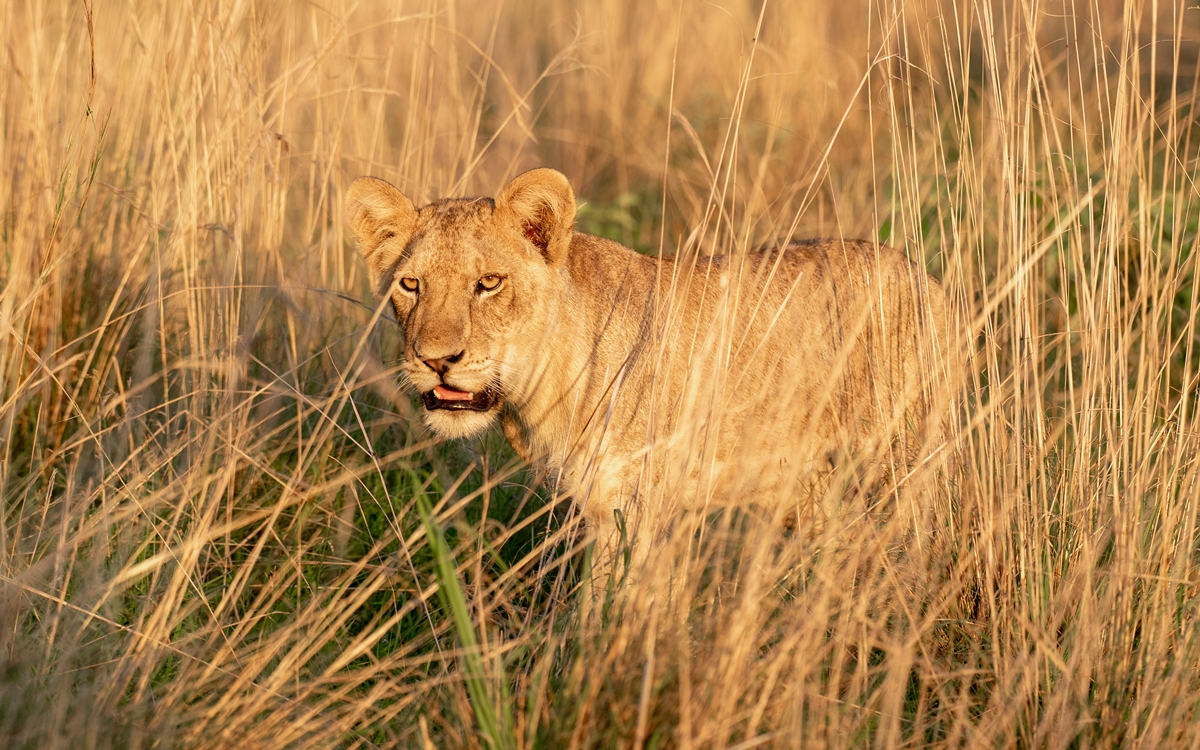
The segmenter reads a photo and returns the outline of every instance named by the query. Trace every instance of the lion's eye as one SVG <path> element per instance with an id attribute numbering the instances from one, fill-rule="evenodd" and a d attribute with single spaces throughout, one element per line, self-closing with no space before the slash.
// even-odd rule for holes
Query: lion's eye
<path id="1" fill-rule="evenodd" d="M 502 281 L 502 277 L 497 275 L 487 275 L 478 280 L 478 288 L 482 291 L 492 291 L 499 287 Z"/>
<path id="2" fill-rule="evenodd" d="M 409 292 L 417 292 L 419 289 L 419 282 L 417 279 L 409 277 L 402 277 L 399 282 L 400 286 L 405 290 Z"/>

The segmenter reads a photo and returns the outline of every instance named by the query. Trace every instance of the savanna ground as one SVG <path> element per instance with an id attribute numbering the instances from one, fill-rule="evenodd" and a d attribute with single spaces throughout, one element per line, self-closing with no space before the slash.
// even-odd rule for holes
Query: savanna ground
<path id="1" fill-rule="evenodd" d="M 187 3 L 7 0 L 0 5 L 0 166 L 3 188 L 0 242 L 0 743 L 6 747 L 602 747 L 1195 746 L 1200 743 L 1200 424 L 1198 420 L 1197 105 L 1200 10 L 1181 1 L 853 0 L 831 3 L 646 0 L 373 3 L 198 0 Z M 945 468 L 914 472 L 871 501 L 918 515 L 866 510 L 853 473 L 829 487 L 846 505 L 825 524 L 792 530 L 754 510 L 681 515 L 657 562 L 674 577 L 669 597 L 639 584 L 581 593 L 588 552 L 554 486 L 518 463 L 501 437 L 442 444 L 420 428 L 414 400 L 394 385 L 398 335 L 376 312 L 339 212 L 344 189 L 361 174 L 388 178 L 415 199 L 492 193 L 519 171 L 542 164 L 566 172 L 580 197 L 579 226 L 651 253 L 740 252 L 788 236 L 868 237 L 901 247 L 946 283 L 968 327 L 966 384 Z"/>

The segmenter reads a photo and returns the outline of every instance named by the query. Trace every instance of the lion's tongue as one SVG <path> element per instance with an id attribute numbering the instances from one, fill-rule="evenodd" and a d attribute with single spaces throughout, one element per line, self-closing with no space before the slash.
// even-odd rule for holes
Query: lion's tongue
<path id="1" fill-rule="evenodd" d="M 435 387 L 434 392 L 439 399 L 447 401 L 469 401 L 473 399 L 473 394 L 454 390 L 439 385 Z"/>

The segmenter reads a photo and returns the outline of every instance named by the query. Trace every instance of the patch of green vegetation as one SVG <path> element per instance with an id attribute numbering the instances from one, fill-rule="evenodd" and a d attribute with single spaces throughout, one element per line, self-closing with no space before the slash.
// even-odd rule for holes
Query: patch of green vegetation
<path id="1" fill-rule="evenodd" d="M 625 192 L 607 201 L 593 201 L 581 202 L 577 207 L 576 230 L 613 240 L 647 255 L 657 255 L 659 242 L 658 228 L 661 224 L 662 216 L 661 191 Z"/>

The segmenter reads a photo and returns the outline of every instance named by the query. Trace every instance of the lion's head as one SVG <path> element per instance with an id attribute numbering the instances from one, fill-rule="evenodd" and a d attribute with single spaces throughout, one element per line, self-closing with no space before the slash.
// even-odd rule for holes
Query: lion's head
<path id="1" fill-rule="evenodd" d="M 461 437 L 481 432 L 495 419 L 505 399 L 520 397 L 530 385 L 537 348 L 553 319 L 567 276 L 563 263 L 571 241 L 575 211 L 574 195 L 565 177 L 552 169 L 536 169 L 516 177 L 494 198 L 443 199 L 418 209 L 399 190 L 383 180 L 362 177 L 351 184 L 346 203 L 347 219 L 368 268 L 372 290 L 379 298 L 389 297 L 405 335 L 403 373 L 424 400 L 426 424 L 445 437 Z"/>

